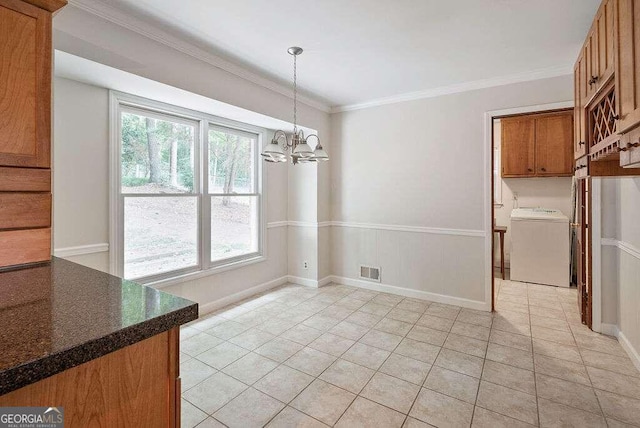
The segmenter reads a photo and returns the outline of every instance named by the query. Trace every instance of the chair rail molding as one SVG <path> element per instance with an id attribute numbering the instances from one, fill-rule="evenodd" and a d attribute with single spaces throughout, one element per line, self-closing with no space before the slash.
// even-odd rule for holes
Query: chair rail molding
<path id="1" fill-rule="evenodd" d="M 640 260 L 640 249 L 634 246 L 629 243 L 613 238 L 601 238 L 601 246 L 610 246 L 615 247 Z"/>
<path id="2" fill-rule="evenodd" d="M 295 227 L 322 228 L 332 227 L 351 228 L 394 231 L 420 233 L 461 236 L 478 237 L 486 237 L 484 230 L 445 228 L 405 225 L 387 224 L 367 223 L 340 221 L 324 221 L 318 222 L 296 221 L 274 221 L 267 224 L 267 228 L 275 228 L 288 226 Z"/>
<path id="3" fill-rule="evenodd" d="M 337 221 L 331 221 L 331 226 L 335 227 L 367 229 L 384 230 L 406 232 L 435 234 L 479 237 L 486 237 L 484 230 L 444 228 L 403 225 L 364 223 Z"/>

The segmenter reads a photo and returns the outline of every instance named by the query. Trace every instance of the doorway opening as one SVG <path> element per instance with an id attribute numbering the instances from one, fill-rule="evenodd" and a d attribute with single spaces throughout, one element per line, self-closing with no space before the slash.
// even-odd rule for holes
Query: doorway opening
<path id="1" fill-rule="evenodd" d="M 499 304 L 498 295 L 502 284 L 545 288 L 549 286 L 567 289 L 578 284 L 578 278 L 573 277 L 571 268 L 580 273 L 581 267 L 576 265 L 573 248 L 584 242 L 583 236 L 577 245 L 571 239 L 571 224 L 576 224 L 573 194 L 573 114 L 571 102 L 567 102 L 489 112 L 485 115 L 487 132 L 486 137 L 490 154 L 487 165 L 490 170 L 490 190 L 487 203 L 490 216 L 487 222 L 488 234 L 492 238 L 489 247 L 491 310 L 495 311 Z"/>

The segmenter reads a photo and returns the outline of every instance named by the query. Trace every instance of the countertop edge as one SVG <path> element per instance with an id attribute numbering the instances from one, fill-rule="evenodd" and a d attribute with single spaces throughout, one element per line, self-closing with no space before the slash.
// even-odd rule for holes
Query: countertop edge
<path id="1" fill-rule="evenodd" d="M 122 329 L 107 335 L 59 352 L 51 354 L 10 369 L 0 372 L 0 395 L 6 394 L 92 360 L 96 359 L 123 348 L 185 324 L 198 318 L 198 304 L 194 303 L 185 307 Z"/>

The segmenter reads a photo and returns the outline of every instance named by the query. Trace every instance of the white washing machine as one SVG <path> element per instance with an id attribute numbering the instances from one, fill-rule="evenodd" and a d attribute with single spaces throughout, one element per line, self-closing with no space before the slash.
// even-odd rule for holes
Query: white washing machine
<path id="1" fill-rule="evenodd" d="M 543 284 L 564 287 L 570 287 L 570 236 L 569 219 L 559 210 L 539 208 L 522 208 L 511 211 L 511 233 L 510 276 L 511 280 Z"/>

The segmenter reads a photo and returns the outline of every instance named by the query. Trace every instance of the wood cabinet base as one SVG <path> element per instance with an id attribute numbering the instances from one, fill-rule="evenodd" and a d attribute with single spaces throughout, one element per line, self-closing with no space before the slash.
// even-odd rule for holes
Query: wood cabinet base
<path id="1" fill-rule="evenodd" d="M 64 407 L 65 427 L 180 427 L 180 390 L 178 356 L 179 328 L 168 331 L 83 364 L 4 395 L 0 397 L 0 406 L 53 406 Z"/>
<path id="2" fill-rule="evenodd" d="M 611 177 L 634 176 L 640 176 L 640 168 L 624 168 L 620 166 L 619 160 L 614 160 L 610 161 L 592 161 L 589 168 L 590 176 L 597 177 Z"/>

